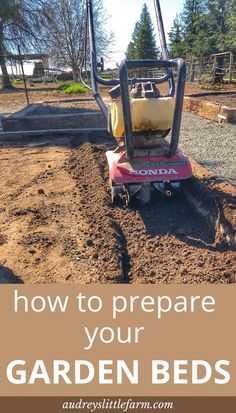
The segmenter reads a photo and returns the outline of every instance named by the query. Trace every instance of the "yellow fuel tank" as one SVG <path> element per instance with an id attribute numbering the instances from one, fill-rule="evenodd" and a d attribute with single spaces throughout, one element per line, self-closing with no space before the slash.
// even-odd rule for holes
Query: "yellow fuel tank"
<path id="1" fill-rule="evenodd" d="M 175 104 L 175 99 L 172 97 L 161 97 L 159 98 L 131 98 L 131 105 L 132 127 L 134 132 L 157 131 L 164 131 L 172 128 Z M 111 105 L 110 111 L 111 115 L 111 120 L 112 132 L 115 138 L 120 139 L 124 137 L 124 130 L 123 111 L 120 95 Z"/>

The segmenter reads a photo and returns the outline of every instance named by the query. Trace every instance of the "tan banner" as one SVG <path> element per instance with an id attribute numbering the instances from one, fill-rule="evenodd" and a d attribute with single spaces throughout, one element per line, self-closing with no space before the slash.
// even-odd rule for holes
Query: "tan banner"
<path id="1" fill-rule="evenodd" d="M 236 396 L 236 382 L 235 321 L 236 293 L 235 286 L 185 286 L 143 285 L 135 286 L 121 285 L 99 286 L 95 285 L 87 286 L 76 285 L 70 286 L 20 286 L 2 286 L 0 290 L 1 340 L 0 365 L 0 395 L 5 396 L 61 396 L 65 397 L 92 396 L 96 397 L 106 395 L 119 397 L 152 396 L 156 397 L 195 396 Z"/>

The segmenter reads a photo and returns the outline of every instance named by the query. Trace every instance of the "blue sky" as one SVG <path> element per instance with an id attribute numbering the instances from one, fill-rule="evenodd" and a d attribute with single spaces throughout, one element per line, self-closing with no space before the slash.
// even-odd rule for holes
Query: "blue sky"
<path id="1" fill-rule="evenodd" d="M 109 23 L 108 30 L 112 30 L 114 33 L 116 41 L 113 48 L 114 51 L 111 55 L 110 62 L 107 62 L 107 65 L 114 67 L 117 61 L 121 61 L 124 56 L 124 53 L 130 40 L 136 21 L 139 20 L 143 4 L 146 3 L 151 14 L 153 23 L 156 23 L 154 4 L 154 0 L 104 0 L 104 5 L 108 11 L 111 17 Z M 175 16 L 182 11 L 184 0 L 161 0 L 161 4 L 166 34 L 170 31 Z"/>

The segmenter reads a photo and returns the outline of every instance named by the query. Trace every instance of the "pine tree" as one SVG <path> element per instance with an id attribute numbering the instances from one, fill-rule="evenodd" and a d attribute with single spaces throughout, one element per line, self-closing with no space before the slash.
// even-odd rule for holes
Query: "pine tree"
<path id="1" fill-rule="evenodd" d="M 186 58 L 194 56 L 198 57 L 207 56 L 214 53 L 230 51 L 236 51 L 236 0 L 185 0 L 183 11 L 179 17 L 175 21 L 169 36 L 170 42 L 171 55 L 175 56 L 180 55 Z"/>
<path id="2" fill-rule="evenodd" d="M 127 59 L 132 59 L 136 60 L 153 59 L 157 58 L 158 54 L 158 49 L 156 45 L 156 41 L 154 32 L 154 28 L 152 22 L 151 17 L 146 4 L 144 4 L 141 15 L 140 20 L 136 24 L 132 35 L 132 39 L 128 46 L 126 54 Z"/>
<path id="3" fill-rule="evenodd" d="M 225 49 L 236 53 L 236 2 L 231 0 L 232 1 L 228 1 L 227 5 L 226 20 L 227 32 L 225 38 Z"/>
<path id="4" fill-rule="evenodd" d="M 184 8 L 181 17 L 183 28 L 183 53 L 185 57 L 189 56 L 196 55 L 199 50 L 199 46 L 206 48 L 203 43 L 206 41 L 208 44 L 207 37 L 201 35 L 203 31 L 205 35 L 205 1 L 206 0 L 185 0 Z"/>
<path id="5" fill-rule="evenodd" d="M 208 22 L 209 34 L 211 41 L 211 52 L 217 53 L 218 52 L 223 52 L 230 48 L 230 49 L 234 50 L 236 49 L 235 38 L 235 29 L 236 11 L 236 7 L 235 0 L 207 0 L 208 12 Z"/>
<path id="6" fill-rule="evenodd" d="M 169 42 L 170 56 L 173 57 L 179 57 L 183 56 L 182 38 L 181 31 L 181 24 L 179 16 L 177 15 L 173 23 L 173 25 L 170 33 L 169 34 Z"/>

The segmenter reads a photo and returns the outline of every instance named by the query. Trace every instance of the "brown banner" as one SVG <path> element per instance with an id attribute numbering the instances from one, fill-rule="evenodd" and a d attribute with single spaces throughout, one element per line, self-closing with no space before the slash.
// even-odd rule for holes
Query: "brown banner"
<path id="1" fill-rule="evenodd" d="M 61 397 L 7 397 L 2 397 L 0 400 L 0 411 L 6 413 L 61 413 L 70 411 L 86 413 L 93 412 L 114 412 L 119 413 L 125 412 L 129 413 L 132 412 L 153 411 L 175 413 L 220 413 L 224 412 L 231 413 L 235 413 L 236 407 L 236 397 L 174 397 L 166 399 L 162 398 L 113 398 L 109 397 L 103 398 L 73 398 L 69 399 Z"/>
<path id="2" fill-rule="evenodd" d="M 235 312 L 236 302 L 236 293 L 235 286 L 150 286 L 146 285 L 132 286 L 73 286 L 1 286 L 0 293 L 1 340 L 0 365 L 0 396 L 62 396 L 67 397 L 88 396 L 133 397 L 142 395 L 150 397 L 203 396 L 236 396 Z M 15 400 L 6 399 L 7 404 Z"/>

